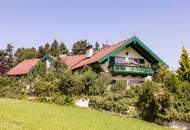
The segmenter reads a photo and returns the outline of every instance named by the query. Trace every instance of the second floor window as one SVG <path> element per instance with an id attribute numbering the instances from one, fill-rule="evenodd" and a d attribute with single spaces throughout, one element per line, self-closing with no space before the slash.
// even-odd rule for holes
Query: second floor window
<path id="1" fill-rule="evenodd" d="M 125 57 L 115 57 L 115 63 L 125 63 Z"/>
<path id="2" fill-rule="evenodd" d="M 129 58 L 128 61 L 129 63 L 134 64 L 144 64 L 145 62 L 145 60 L 144 59 L 134 58 Z"/>

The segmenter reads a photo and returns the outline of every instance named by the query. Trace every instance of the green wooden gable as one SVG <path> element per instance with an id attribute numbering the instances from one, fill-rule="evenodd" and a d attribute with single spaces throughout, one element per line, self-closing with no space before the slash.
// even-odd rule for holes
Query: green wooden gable
<path id="1" fill-rule="evenodd" d="M 98 62 L 101 63 L 103 62 L 112 56 L 113 56 L 123 49 L 128 47 L 132 47 L 135 50 L 151 63 L 154 64 L 158 63 L 161 64 L 162 64 L 168 67 L 168 65 L 160 58 L 152 51 L 141 41 L 135 36 L 129 39 L 122 45 L 117 48 L 106 55 L 99 60 Z"/>
<path id="2" fill-rule="evenodd" d="M 51 62 L 55 61 L 56 59 L 56 58 L 48 54 L 46 54 L 42 57 L 41 61 L 46 61 L 47 60 Z"/>

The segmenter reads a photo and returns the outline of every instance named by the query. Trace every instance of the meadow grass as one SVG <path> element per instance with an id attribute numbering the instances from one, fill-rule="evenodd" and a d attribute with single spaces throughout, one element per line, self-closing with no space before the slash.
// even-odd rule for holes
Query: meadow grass
<path id="1" fill-rule="evenodd" d="M 59 105 L 42 103 L 26 101 L 26 100 L 5 99 L 1 98 L 0 101 L 0 130 L 169 130 L 169 128 L 164 127 L 157 125 L 153 123 L 149 123 L 138 119 L 131 118 L 127 118 L 123 116 L 114 115 L 110 113 L 106 112 L 101 112 L 93 110 L 87 109 L 78 108 L 73 106 L 63 106 Z"/>

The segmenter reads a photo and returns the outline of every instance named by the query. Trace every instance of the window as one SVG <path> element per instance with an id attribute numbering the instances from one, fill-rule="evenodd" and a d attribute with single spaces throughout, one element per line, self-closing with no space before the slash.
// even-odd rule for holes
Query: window
<path id="1" fill-rule="evenodd" d="M 139 80 L 127 80 L 127 85 L 130 86 L 138 85 L 144 82 L 145 81 Z"/>
<path id="2" fill-rule="evenodd" d="M 144 59 L 136 58 L 129 58 L 128 61 L 129 63 L 134 64 L 144 64 L 145 62 L 145 60 Z"/>
<path id="3" fill-rule="evenodd" d="M 125 57 L 115 57 L 115 63 L 124 63 L 125 61 Z"/>
<path id="4" fill-rule="evenodd" d="M 144 59 L 140 59 L 139 62 L 140 64 L 144 64 L 145 62 L 145 60 Z"/>

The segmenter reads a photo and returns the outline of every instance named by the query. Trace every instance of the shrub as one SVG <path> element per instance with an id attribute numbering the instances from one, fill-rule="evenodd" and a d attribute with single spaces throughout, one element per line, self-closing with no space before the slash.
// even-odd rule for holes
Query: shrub
<path id="1" fill-rule="evenodd" d="M 53 102 L 60 105 L 64 105 L 73 103 L 73 98 L 69 96 L 62 95 L 58 95 L 53 98 Z"/>
<path id="2" fill-rule="evenodd" d="M 82 85 L 84 89 L 84 94 L 87 95 L 99 95 L 101 94 L 103 90 L 102 89 L 104 88 L 101 88 L 100 83 L 97 82 L 97 79 L 98 75 L 94 72 L 90 69 L 92 68 L 87 68 L 86 71 L 85 70 L 82 74 Z M 100 82 L 100 79 L 99 80 Z"/>
<path id="3" fill-rule="evenodd" d="M 46 81 L 41 80 L 37 81 L 36 83 L 34 83 L 33 87 L 35 90 L 36 97 L 37 96 L 49 96 L 49 90 L 50 86 L 48 82 Z"/>
<path id="4" fill-rule="evenodd" d="M 158 83 L 164 83 L 166 87 L 169 91 L 173 93 L 177 93 L 180 94 L 180 82 L 176 74 L 173 72 L 169 70 L 164 66 L 160 65 L 158 65 L 155 70 L 155 72 L 153 76 L 153 81 L 157 82 Z"/>
<path id="5" fill-rule="evenodd" d="M 46 66 L 45 62 L 40 62 L 33 68 L 35 69 L 31 69 L 33 70 L 29 73 L 28 77 L 29 76 L 28 78 L 32 79 L 38 76 L 43 77 L 46 72 Z"/>
<path id="6" fill-rule="evenodd" d="M 103 72 L 101 72 L 98 76 L 96 80 L 97 82 L 97 86 L 98 86 L 100 90 L 98 95 L 102 95 L 106 92 L 108 91 L 108 86 L 110 85 L 110 81 L 109 76 L 107 73 Z"/>
<path id="7" fill-rule="evenodd" d="M 167 114 L 171 107 L 173 102 L 172 102 L 170 93 L 167 90 L 163 84 L 160 84 L 152 82 L 145 82 L 141 87 L 141 92 L 138 99 L 137 105 L 141 112 L 141 117 L 146 120 L 149 121 L 154 121 L 166 119 L 168 117 Z"/>
<path id="8" fill-rule="evenodd" d="M 45 73 L 47 74 L 42 77 L 39 78 L 41 79 L 36 78 L 38 79 L 34 79 L 33 83 L 32 81 L 32 86 L 34 89 L 35 94 L 36 96 L 45 97 L 51 97 L 57 94 L 58 93 L 59 93 L 58 89 L 58 85 L 59 81 L 57 78 L 58 77 L 55 77 L 53 73 L 49 72 L 50 73 Z"/>
<path id="9" fill-rule="evenodd" d="M 190 83 L 186 81 L 185 81 L 181 83 L 181 94 L 179 95 L 174 96 L 176 97 L 175 107 L 179 113 L 189 113 L 190 111 L 190 93 L 189 95 L 190 91 Z"/>
<path id="10" fill-rule="evenodd" d="M 76 95 L 81 95 L 81 94 L 84 90 L 83 85 L 82 87 L 81 77 L 75 74 L 76 75 L 72 74 L 73 73 L 69 70 L 66 70 L 62 72 L 62 76 L 60 76 L 59 89 L 62 94 L 69 95 L 69 96 Z"/>
<path id="11" fill-rule="evenodd" d="M 21 87 L 20 88 L 19 84 L 16 79 L 8 77 L 1 77 L 0 75 L 0 97 L 4 97 L 15 98 L 22 98 L 23 95 Z"/>
<path id="12" fill-rule="evenodd" d="M 136 96 L 136 95 L 135 91 L 131 88 L 129 90 L 128 88 L 125 92 L 125 96 L 129 98 L 132 98 Z"/>
<path id="13" fill-rule="evenodd" d="M 134 103 L 134 99 L 128 99 L 124 98 L 120 100 L 115 101 L 109 97 L 105 97 L 93 96 L 94 97 L 90 97 L 89 107 L 90 106 L 92 108 L 99 110 L 104 110 L 108 111 L 122 114 L 126 115 L 130 117 L 138 117 L 138 113 L 136 107 L 135 109 L 134 104 L 136 103 L 136 99 Z"/>
<path id="14" fill-rule="evenodd" d="M 125 91 L 127 87 L 126 84 L 126 82 L 124 81 L 119 81 L 121 80 L 117 81 L 116 82 L 116 83 L 111 86 L 111 90 L 112 92 Z"/>
<path id="15" fill-rule="evenodd" d="M 102 97 L 96 96 L 91 96 L 90 98 L 89 105 L 90 107 L 95 109 L 98 110 L 103 110 L 103 101 L 104 101 Z"/>

